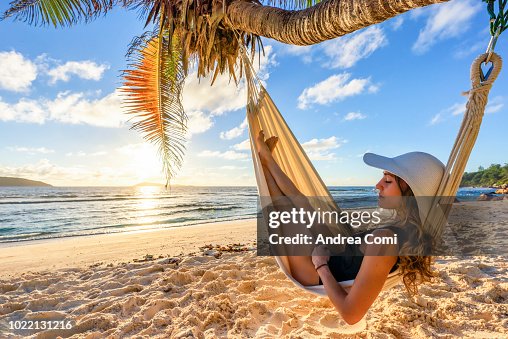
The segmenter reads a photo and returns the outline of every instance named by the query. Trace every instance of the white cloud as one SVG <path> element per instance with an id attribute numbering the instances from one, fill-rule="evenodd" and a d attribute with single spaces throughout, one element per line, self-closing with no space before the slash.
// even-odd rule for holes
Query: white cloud
<path id="1" fill-rule="evenodd" d="M 250 141 L 249 139 L 245 139 L 245 140 L 232 146 L 233 149 L 237 151 L 249 151 L 251 150 Z"/>
<path id="2" fill-rule="evenodd" d="M 368 91 L 370 93 L 377 93 L 379 91 L 380 85 L 378 84 L 371 84 L 370 86 L 369 84 Z"/>
<path id="3" fill-rule="evenodd" d="M 192 135 L 202 133 L 208 130 L 213 126 L 213 122 L 210 116 L 200 111 L 192 111 L 187 113 L 188 119 L 187 125 L 188 129 L 188 134 L 190 138 Z"/>
<path id="4" fill-rule="evenodd" d="M 492 98 L 488 103 L 485 110 L 485 113 L 488 114 L 499 112 L 504 106 L 504 101 L 503 97 L 499 96 Z"/>
<path id="5" fill-rule="evenodd" d="M 346 140 L 340 139 L 334 136 L 331 137 L 322 139 L 317 139 L 315 138 L 303 143 L 302 142 L 302 146 L 311 160 L 331 160 L 336 159 L 335 154 L 329 151 L 336 149 L 340 147 L 348 141 Z"/>
<path id="6" fill-rule="evenodd" d="M 88 99 L 86 93 L 70 93 L 64 92 L 58 94 L 56 99 L 51 102 L 46 103 L 46 107 L 50 115 L 50 119 L 60 122 L 74 124 L 86 124 L 104 127 L 122 127 L 129 118 L 121 107 L 122 105 L 122 99 L 119 90 L 115 90 L 113 93 L 109 94 L 102 98 L 98 99 Z"/>
<path id="7" fill-rule="evenodd" d="M 465 113 L 466 107 L 466 102 L 462 103 L 456 103 L 450 107 L 445 110 L 445 112 L 450 113 L 451 113 L 452 116 L 461 115 Z"/>
<path id="8" fill-rule="evenodd" d="M 461 102 L 463 103 L 456 103 L 445 109 L 434 115 L 430 122 L 429 121 L 429 125 L 434 125 L 443 122 L 447 117 L 451 116 L 455 116 L 464 114 L 466 107 L 466 102 Z"/>
<path id="9" fill-rule="evenodd" d="M 18 166 L 4 166 L 0 165 L 0 176 L 11 176 L 43 181 L 53 185 L 64 186 L 72 186 L 76 185 L 93 186 L 131 185 L 144 180 L 139 173 L 146 173 L 146 166 L 139 168 L 134 167 L 128 162 L 114 165 L 117 167 L 103 167 L 93 166 L 87 167 L 85 162 L 79 165 L 68 166 L 64 166 L 50 162 L 48 159 L 42 159 L 35 163 L 25 164 Z M 148 164 L 153 167 L 154 172 L 161 166 L 159 165 Z M 155 177 L 159 179 L 163 177 L 159 172 Z M 128 159 L 132 161 L 132 155 Z M 142 158 L 146 156 L 142 153 Z M 134 160 L 138 160 L 137 156 Z"/>
<path id="10" fill-rule="evenodd" d="M 139 142 L 141 143 L 130 144 L 124 145 L 116 148 L 115 151 L 120 154 L 128 156 L 132 154 L 139 153 L 141 153 L 145 151 L 152 152 L 152 151 L 156 152 L 154 148 L 154 146 L 149 143 L 143 142 Z"/>
<path id="11" fill-rule="evenodd" d="M 193 111 L 208 112 L 212 115 L 221 115 L 227 112 L 238 110 L 245 106 L 246 102 L 246 89 L 243 82 L 237 87 L 233 80 L 230 82 L 227 76 L 218 76 L 213 86 L 210 86 L 210 80 L 207 78 L 198 80 L 197 73 L 192 72 L 187 78 L 183 92 L 183 106 L 186 111 Z"/>
<path id="12" fill-rule="evenodd" d="M 344 118 L 345 121 L 360 120 L 362 120 L 366 118 L 366 115 L 363 114 L 358 112 L 349 112 Z"/>
<path id="13" fill-rule="evenodd" d="M 186 111 L 199 111 L 208 113 L 213 116 L 217 116 L 229 112 L 244 108 L 246 104 L 247 96 L 247 90 L 245 85 L 245 81 L 241 81 L 237 87 L 235 82 L 226 75 L 219 75 L 212 86 L 210 86 L 211 81 L 211 77 L 207 77 L 203 79 L 199 80 L 196 72 L 191 72 L 187 78 L 183 92 L 183 105 Z M 257 71 L 259 78 L 265 80 L 269 78 L 268 68 L 276 64 L 275 57 L 271 46 L 265 46 L 265 56 L 261 56 L 261 63 L 258 67 L 257 57 L 255 58 L 254 67 Z"/>
<path id="14" fill-rule="evenodd" d="M 480 1 L 468 0 L 453 0 L 449 2 L 428 9 L 429 17 L 424 28 L 420 32 L 418 37 L 412 48 L 415 53 L 422 54 L 429 50 L 431 46 L 438 41 L 458 36 L 466 31 L 469 27 L 471 18 L 482 8 Z"/>
<path id="15" fill-rule="evenodd" d="M 442 121 L 443 121 L 441 113 L 437 113 L 431 120 L 429 124 L 432 125 L 434 125 Z"/>
<path id="16" fill-rule="evenodd" d="M 35 148 L 29 147 L 24 147 L 14 146 L 12 147 L 7 147 L 8 150 L 16 152 L 20 152 L 24 153 L 33 154 L 39 153 L 44 154 L 54 153 L 56 151 L 52 149 L 48 149 L 44 147 Z"/>
<path id="17" fill-rule="evenodd" d="M 203 157 L 207 157 L 220 158 L 230 160 L 234 160 L 245 159 L 248 157 L 246 153 L 241 153 L 233 151 L 228 151 L 222 152 L 216 151 L 206 150 L 199 153 L 198 156 Z"/>
<path id="18" fill-rule="evenodd" d="M 368 57 L 377 49 L 386 45 L 387 44 L 387 40 L 381 28 L 377 26 L 373 26 L 351 35 L 327 41 L 322 44 L 323 51 L 330 59 L 325 65 L 331 68 L 349 68 L 355 65 L 360 60 Z"/>
<path id="19" fill-rule="evenodd" d="M 244 132 L 248 125 L 247 118 L 245 118 L 242 123 L 238 126 L 231 129 L 227 131 L 223 132 L 220 133 L 220 138 L 224 140 L 230 140 L 241 136 Z"/>
<path id="20" fill-rule="evenodd" d="M 101 65 L 89 60 L 83 61 L 69 61 L 64 64 L 50 70 L 46 73 L 50 76 L 50 83 L 54 84 L 58 81 L 62 81 L 66 82 L 70 80 L 71 75 L 74 75 L 80 78 L 88 80 L 93 80 L 97 81 L 101 79 L 103 74 L 105 70 L 109 69 L 109 65 L 101 64 Z"/>
<path id="21" fill-rule="evenodd" d="M 3 101 L 0 96 L 0 121 L 14 121 L 21 122 L 36 123 L 43 124 L 48 117 L 48 113 L 45 109 L 45 105 L 37 101 L 23 98 L 14 104 L 10 104 Z"/>
<path id="22" fill-rule="evenodd" d="M 206 167 L 202 165 L 196 166 L 185 166 L 175 179 L 175 184 L 190 185 L 200 185 L 207 186 L 211 185 L 220 186 L 233 186 L 237 185 L 246 186 L 256 186 L 255 177 L 253 173 L 252 166 L 224 165 L 215 167 Z"/>
<path id="23" fill-rule="evenodd" d="M 37 78 L 37 66 L 31 61 L 27 59 L 20 53 L 13 51 L 8 52 L 0 52 L 0 89 L 17 92 L 24 92 L 29 90 L 32 83 Z"/>
<path id="24" fill-rule="evenodd" d="M 391 28 L 395 31 L 399 30 L 402 25 L 404 21 L 404 18 L 402 16 L 398 16 L 391 20 Z"/>
<path id="25" fill-rule="evenodd" d="M 459 59 L 462 58 L 466 57 L 472 54 L 477 53 L 482 50 L 485 46 L 485 41 L 479 41 L 475 43 L 471 44 L 470 40 L 466 43 L 460 45 L 454 53 L 454 57 Z"/>
<path id="26" fill-rule="evenodd" d="M 427 7 L 421 7 L 413 9 L 408 13 L 410 18 L 413 20 L 416 20 L 423 16 L 430 10 L 432 10 L 433 6 L 429 6 Z"/>
<path id="27" fill-rule="evenodd" d="M 370 83 L 370 79 L 350 79 L 352 74 L 346 73 L 342 73 L 331 76 L 325 80 L 310 87 L 305 89 L 299 97 L 298 100 L 298 107 L 301 109 L 307 109 L 312 103 L 325 104 L 342 100 L 350 96 L 358 95 L 363 92 Z"/>
<path id="28" fill-rule="evenodd" d="M 48 159 L 40 159 L 37 163 L 24 165 L 16 167 L 0 166 L 0 176 L 8 176 L 21 177 L 34 180 L 40 180 L 49 181 L 50 184 L 54 184 L 56 180 L 62 180 L 69 179 L 76 183 L 80 179 L 93 174 L 88 171 L 78 167 L 63 167 L 52 164 Z"/>
<path id="29" fill-rule="evenodd" d="M 91 153 L 89 153 L 82 151 L 78 151 L 76 152 L 70 152 L 65 154 L 65 156 L 70 157 L 91 157 L 107 155 L 108 153 L 104 151 L 100 151 Z"/>
<path id="30" fill-rule="evenodd" d="M 311 45 L 307 46 L 289 45 L 284 44 L 284 50 L 287 54 L 301 56 L 301 55 L 305 55 L 310 53 L 312 49 L 312 47 Z"/>
<path id="31" fill-rule="evenodd" d="M 14 104 L 4 103 L 0 97 L 0 121 L 11 121 L 37 123 L 41 124 L 47 121 L 53 121 L 72 124 L 86 124 L 104 127 L 122 127 L 129 118 L 121 107 L 122 101 L 119 90 L 115 91 L 101 98 L 97 99 L 90 98 L 90 94 L 82 93 L 60 92 L 55 99 L 51 100 L 43 98 L 38 100 L 26 99 L 22 99 L 18 102 Z"/>
<path id="32" fill-rule="evenodd" d="M 221 170 L 239 170 L 246 169 L 246 167 L 244 166 L 219 166 L 221 167 L 217 167 Z"/>
<path id="33" fill-rule="evenodd" d="M 312 46 L 304 46 L 288 45 L 284 44 L 283 50 L 282 48 L 283 53 L 290 55 L 297 56 L 301 57 L 302 61 L 307 64 L 311 63 L 313 59 L 312 54 L 316 47 Z"/>
<path id="34" fill-rule="evenodd" d="M 339 147 L 343 144 L 347 142 L 346 140 L 342 140 L 334 136 L 331 137 L 323 139 L 319 139 L 315 138 L 301 144 L 306 151 L 326 151 L 332 149 L 338 148 Z"/>
<path id="35" fill-rule="evenodd" d="M 443 122 L 447 117 L 454 116 L 461 116 L 465 113 L 466 109 L 466 101 L 460 103 L 456 103 L 445 109 L 440 112 L 433 117 L 429 123 L 430 125 L 434 125 Z M 504 100 L 502 96 L 496 96 L 489 101 L 485 109 L 485 114 L 495 113 L 501 110 L 504 106 Z"/>
<path id="36" fill-rule="evenodd" d="M 329 40 L 317 45 L 311 46 L 294 46 L 290 45 L 276 44 L 280 49 L 281 53 L 294 56 L 300 57 L 304 63 L 319 62 L 322 66 L 330 68 L 348 68 L 353 66 L 360 60 L 369 57 L 373 52 L 387 44 L 387 39 L 382 29 L 378 26 L 372 26 L 358 32 L 339 38 Z M 395 30 L 399 28 L 403 21 L 402 17 L 397 17 L 391 27 Z"/>

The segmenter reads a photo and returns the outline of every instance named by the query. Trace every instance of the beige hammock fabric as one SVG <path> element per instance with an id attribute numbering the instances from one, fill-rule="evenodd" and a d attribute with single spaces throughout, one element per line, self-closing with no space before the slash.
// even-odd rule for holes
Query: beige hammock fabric
<path id="1" fill-rule="evenodd" d="M 324 210 L 340 211 L 339 207 L 334 202 L 328 190 L 307 156 L 302 147 L 291 131 L 274 103 L 255 74 L 245 51 L 243 51 L 248 87 L 248 93 L 247 114 L 251 147 L 255 173 L 263 211 L 271 201 L 268 187 L 260 160 L 255 145 L 254 140 L 262 129 L 266 137 L 277 136 L 279 140 L 273 154 L 275 160 L 285 173 L 305 196 L 314 197 L 325 197 L 323 205 L 312 207 Z M 439 189 L 439 196 L 455 196 L 466 164 L 477 136 L 487 101 L 487 96 L 490 89 L 501 68 L 501 59 L 497 54 L 493 54 L 491 58 L 494 68 L 488 80 L 480 83 L 479 71 L 481 62 L 485 60 L 486 54 L 478 57 L 473 64 L 471 77 L 473 84 L 473 89 L 469 91 L 469 99 L 463 123 L 448 162 L 445 175 Z M 310 292 L 320 295 L 326 295 L 323 285 L 313 286 L 303 286 L 292 277 L 287 257 L 275 257 L 278 264 L 287 277 L 296 285 Z M 440 213 L 430 213 L 440 217 L 431 221 L 434 226 L 433 230 L 436 234 L 442 231 L 449 209 L 443 209 L 437 200 L 434 205 Z M 400 273 L 396 271 L 388 276 L 383 289 L 389 289 L 400 281 Z M 347 291 L 352 287 L 354 280 L 339 282 Z M 345 229 L 342 234 L 347 234 L 349 230 Z"/>

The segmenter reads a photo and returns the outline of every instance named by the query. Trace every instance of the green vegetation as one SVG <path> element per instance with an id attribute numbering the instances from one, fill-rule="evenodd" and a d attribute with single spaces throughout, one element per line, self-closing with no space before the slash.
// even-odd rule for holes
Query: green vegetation
<path id="1" fill-rule="evenodd" d="M 460 185 L 461 187 L 480 186 L 486 186 L 490 187 L 494 185 L 499 185 L 508 184 L 508 163 L 505 163 L 504 167 L 499 164 L 493 164 L 486 169 L 480 166 L 476 172 L 465 173 L 463 177 Z"/>

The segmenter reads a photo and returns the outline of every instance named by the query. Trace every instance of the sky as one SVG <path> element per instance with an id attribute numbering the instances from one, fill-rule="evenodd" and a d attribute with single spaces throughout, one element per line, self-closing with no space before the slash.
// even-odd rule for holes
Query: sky
<path id="1" fill-rule="evenodd" d="M 446 163 L 461 122 L 467 98 L 460 94 L 470 88 L 470 64 L 477 56 L 485 51 L 490 38 L 486 5 L 478 0 L 455 0 L 412 11 L 346 36 L 312 46 L 296 47 L 264 38 L 265 53 L 258 68 L 270 94 L 327 185 L 374 185 L 381 175 L 380 171 L 366 166 L 361 159 L 366 151 L 393 157 L 411 151 L 429 152 Z M 165 183 L 162 167 L 154 146 L 144 141 L 139 132 L 131 130 L 118 88 L 122 85 L 121 71 L 129 67 L 125 54 L 132 39 L 142 34 L 144 23 L 135 12 L 118 8 L 91 22 L 67 28 L 37 27 L 11 20 L 0 21 L 0 176 L 12 176 L 44 181 L 56 186 L 124 186 L 146 181 Z M 243 84 L 238 87 L 226 76 L 220 77 L 211 88 L 209 79 L 198 79 L 192 70 L 186 80 L 184 91 L 184 107 L 189 117 L 189 132 L 184 165 L 171 183 L 189 185 L 255 185 L 245 117 L 246 90 Z M 508 75 L 505 68 L 493 86 L 480 134 L 465 171 L 475 171 L 480 166 L 508 162 L 506 130 L 508 123 Z M 503 57 L 508 55 L 508 32 L 499 38 L 495 51 Z M 0 12 L 7 10 L 8 2 L 0 4 Z"/>

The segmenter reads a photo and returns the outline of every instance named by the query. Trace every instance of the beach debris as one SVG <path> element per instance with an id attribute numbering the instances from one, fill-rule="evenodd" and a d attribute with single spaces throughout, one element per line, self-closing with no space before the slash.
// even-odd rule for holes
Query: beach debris
<path id="1" fill-rule="evenodd" d="M 162 260 L 157 261 L 158 264 L 165 265 L 174 265 L 176 268 L 182 260 L 181 258 L 169 257 L 171 258 L 160 259 Z"/>
<path id="2" fill-rule="evenodd" d="M 96 268 L 104 264 L 104 262 L 98 262 L 93 264 L 92 264 L 88 266 L 88 267 L 92 269 L 95 268 Z"/>
<path id="3" fill-rule="evenodd" d="M 214 245 L 210 244 L 199 247 L 203 254 L 207 256 L 213 256 L 216 258 L 220 258 L 224 252 L 233 253 L 250 251 L 253 247 L 248 247 L 247 245 L 238 243 L 232 243 L 234 244 L 222 245 Z"/>
<path id="4" fill-rule="evenodd" d="M 146 254 L 142 259 L 133 259 L 134 262 L 143 262 L 152 261 L 154 260 L 154 256 L 150 254 Z"/>

